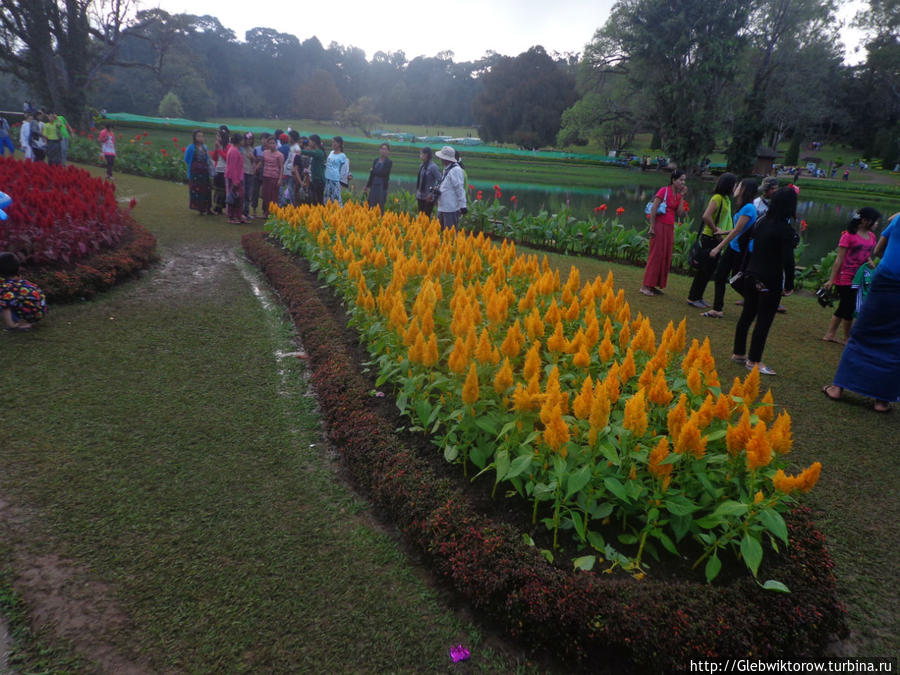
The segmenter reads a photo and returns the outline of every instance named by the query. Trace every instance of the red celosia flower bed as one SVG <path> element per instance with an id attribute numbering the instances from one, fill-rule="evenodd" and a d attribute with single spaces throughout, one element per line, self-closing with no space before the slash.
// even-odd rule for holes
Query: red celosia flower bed
<path id="1" fill-rule="evenodd" d="M 64 302 L 92 296 L 96 292 L 109 288 L 146 267 L 156 258 L 156 238 L 139 224 L 127 213 L 123 212 L 120 216 L 125 230 L 117 248 L 100 252 L 68 268 L 63 269 L 46 267 L 42 268 L 23 267 L 22 275 L 40 286 L 50 302 Z"/>
<path id="2" fill-rule="evenodd" d="M 792 592 L 787 595 L 763 591 L 749 575 L 726 584 L 711 585 L 685 580 L 636 579 L 561 569 L 547 562 L 510 526 L 496 523 L 477 513 L 467 497 L 435 474 L 426 462 L 401 444 L 390 424 L 371 409 L 370 386 L 342 343 L 343 334 L 318 296 L 319 289 L 288 255 L 267 242 L 264 235 L 256 232 L 242 238 L 246 254 L 262 269 L 289 309 L 311 359 L 312 377 L 332 441 L 342 451 L 354 480 L 389 514 L 409 539 L 431 558 L 435 571 L 480 610 L 534 648 L 547 649 L 595 672 L 669 672 L 687 669 L 690 659 L 802 657 L 820 656 L 831 639 L 846 632 L 843 610 L 836 597 L 833 563 L 807 509 L 796 509 L 788 520 L 791 545 L 782 555 L 765 558 Z"/>
<path id="3" fill-rule="evenodd" d="M 117 207 L 114 185 L 75 167 L 61 167 L 3 157 L 0 161 L 0 189 L 13 197 L 13 203 L 7 210 L 9 218 L 0 229 L 0 250 L 14 252 L 25 266 L 64 267 L 95 255 L 102 250 L 115 248 L 128 230 Z"/>

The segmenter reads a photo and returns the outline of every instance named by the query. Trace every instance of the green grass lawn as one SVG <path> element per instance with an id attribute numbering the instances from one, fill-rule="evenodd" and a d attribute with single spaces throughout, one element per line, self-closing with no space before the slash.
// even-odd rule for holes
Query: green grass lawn
<path id="1" fill-rule="evenodd" d="M 5 365 L 0 376 L 0 405 L 16 417 L 0 431 L 0 487 L 4 499 L 34 513 L 27 529 L 11 528 L 0 519 L 0 598 L 21 587 L 22 561 L 60 553 L 88 576 L 102 581 L 130 620 L 113 644 L 158 672 L 299 672 L 443 671 L 449 669 L 449 647 L 464 642 L 473 650 L 472 667 L 506 673 L 526 666 L 486 645 L 480 629 L 448 608 L 369 512 L 369 507 L 339 479 L 333 452 L 323 440 L 315 399 L 308 396 L 303 362 L 277 353 L 297 351 L 291 331 L 277 306 L 267 309 L 254 294 L 255 272 L 238 262 L 235 251 L 244 229 L 187 212 L 187 188 L 167 183 L 119 175 L 118 196 L 137 196 L 136 217 L 158 236 L 162 261 L 151 273 L 89 302 L 52 308 L 49 319 L 32 334 L 0 333 Z M 45 630 L 36 641 L 23 641 L 22 671 L 61 672 L 70 668 L 73 647 Z"/>
<path id="2" fill-rule="evenodd" d="M 253 274 L 232 258 L 244 229 L 187 212 L 187 187 L 120 174 L 116 180 L 120 198 L 137 197 L 136 219 L 158 236 L 162 262 L 143 277 L 85 303 L 53 308 L 45 324 L 32 334 L 0 333 L 5 366 L 0 377 L 0 406 L 16 413 L 0 432 L 0 496 L 34 514 L 27 529 L 14 529 L 0 519 L 0 610 L 6 614 L 22 561 L 56 552 L 72 559 L 85 574 L 104 582 L 131 622 L 114 643 L 159 670 L 202 672 L 252 672 L 443 671 L 449 668 L 449 647 L 462 641 L 474 649 L 470 669 L 504 672 L 527 668 L 522 659 L 493 650 L 480 628 L 452 612 L 370 516 L 367 505 L 340 481 L 330 450 L 322 442 L 314 400 L 307 396 L 302 362 L 275 354 L 297 348 L 279 310 L 262 305 L 252 291 Z M 830 381 L 841 354 L 838 345 L 820 342 L 830 315 L 810 297 L 789 297 L 787 314 L 777 316 L 763 360 L 779 373 L 764 382 L 793 417 L 796 466 L 822 461 L 822 480 L 808 497 L 828 538 L 853 633 L 851 646 L 859 655 L 896 655 L 900 650 L 898 549 L 900 514 L 895 463 L 900 414 L 878 415 L 858 396 L 841 403 L 828 402 L 818 389 Z M 566 272 L 574 263 L 586 279 L 612 268 L 634 311 L 650 316 L 656 330 L 687 315 L 689 337 L 710 336 L 723 384 L 746 372 L 728 360 L 737 312 L 729 294 L 725 320 L 708 320 L 684 303 L 690 279 L 675 276 L 663 297 L 646 298 L 637 293 L 643 270 L 594 260 L 553 255 L 550 261 Z M 22 643 L 23 671 L 76 672 L 71 643 L 46 632 Z"/>

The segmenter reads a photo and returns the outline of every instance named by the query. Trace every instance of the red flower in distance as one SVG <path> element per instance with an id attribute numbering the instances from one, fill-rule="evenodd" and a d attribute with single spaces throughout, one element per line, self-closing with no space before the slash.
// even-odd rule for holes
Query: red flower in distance
<path id="1" fill-rule="evenodd" d="M 510 200 L 514 205 L 517 201 L 517 199 L 516 195 L 512 195 L 510 199 Z"/>
<path id="2" fill-rule="evenodd" d="M 594 207 L 594 214 L 599 213 L 602 211 L 601 206 L 598 206 Z"/>
<path id="3" fill-rule="evenodd" d="M 495 191 L 495 199 L 497 199 L 498 200 L 502 198 L 502 194 L 501 190 L 497 189 Z"/>
<path id="4" fill-rule="evenodd" d="M 145 131 L 144 133 L 143 131 L 143 136 L 145 137 L 149 136 L 149 132 Z"/>
<path id="5" fill-rule="evenodd" d="M 182 146 L 184 147 L 181 147 L 181 151 L 182 153 L 186 152 L 186 146 Z"/>
<path id="6" fill-rule="evenodd" d="M 471 184 L 469 184 L 468 187 L 469 190 L 474 190 L 474 186 Z"/>
<path id="7" fill-rule="evenodd" d="M 476 200 L 482 200 L 483 196 L 483 192 L 480 190 L 478 190 L 476 194 Z"/>
<path id="8" fill-rule="evenodd" d="M 161 154 L 165 155 L 163 156 L 168 156 L 167 150 L 165 148 L 161 148 Z"/>
<path id="9" fill-rule="evenodd" d="M 173 144 L 176 144 L 177 146 L 178 141 L 177 137 L 173 137 L 172 140 Z"/>
<path id="10" fill-rule="evenodd" d="M 616 210 L 616 214 L 619 216 L 621 216 L 625 211 L 624 207 L 618 207 Z"/>
<path id="11" fill-rule="evenodd" d="M 598 208 L 600 212 L 605 212 L 607 209 L 607 205 L 605 204 L 601 204 Z"/>
<path id="12" fill-rule="evenodd" d="M 144 145 L 152 145 L 152 142 L 150 141 L 146 141 L 145 140 Z"/>
<path id="13" fill-rule="evenodd" d="M 499 191 L 500 189 L 498 184 L 495 184 L 493 187 L 493 188 L 495 191 Z"/>
<path id="14" fill-rule="evenodd" d="M 132 198 L 129 203 L 129 207 L 130 209 L 134 209 L 136 207 L 137 203 L 137 202 L 136 198 Z"/>
<path id="15" fill-rule="evenodd" d="M 805 220 L 801 220 L 801 232 L 805 232 L 807 229 L 808 225 L 806 221 Z"/>

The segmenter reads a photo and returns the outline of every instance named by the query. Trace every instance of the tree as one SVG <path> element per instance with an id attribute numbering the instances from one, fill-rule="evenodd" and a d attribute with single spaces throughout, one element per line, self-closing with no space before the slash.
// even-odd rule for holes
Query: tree
<path id="1" fill-rule="evenodd" d="M 375 113 L 373 101 L 367 97 L 361 97 L 338 114 L 337 118 L 341 125 L 347 127 L 356 127 L 360 129 L 366 137 L 369 137 L 373 128 L 380 120 L 379 116 Z"/>
<path id="2" fill-rule="evenodd" d="M 163 98 L 160 103 L 158 109 L 158 115 L 171 118 L 180 118 L 184 117 L 184 109 L 178 96 L 170 90 Z"/>
<path id="3" fill-rule="evenodd" d="M 645 92 L 640 114 L 645 124 L 661 130 L 666 151 L 680 167 L 693 167 L 714 149 L 716 134 L 727 111 L 722 94 L 733 80 L 738 65 L 734 55 L 740 53 L 743 40 L 741 36 L 745 15 L 745 3 L 729 0 L 710 3 L 703 0 L 618 0 L 606 25 L 596 33 L 585 54 L 594 77 L 600 79 L 615 74 L 625 75 L 631 86 L 630 92 Z"/>
<path id="4" fill-rule="evenodd" d="M 303 82 L 297 90 L 296 98 L 298 110 L 302 116 L 317 120 L 333 119 L 338 111 L 343 110 L 346 105 L 345 101 L 337 87 L 331 74 L 323 70 L 316 70 L 308 79 Z"/>
<path id="5" fill-rule="evenodd" d="M 119 45 L 124 36 L 143 27 L 127 20 L 132 4 L 127 0 L 4 0 L 0 20 L 0 70 L 11 73 L 29 85 L 40 98 L 56 110 L 64 112 L 77 123 L 86 121 L 88 94 L 103 67 L 112 64 L 123 66 L 147 65 L 124 62 L 118 58 Z"/>
<path id="6" fill-rule="evenodd" d="M 525 147 L 534 148 L 553 143 L 560 128 L 562 112 L 576 100 L 575 79 L 554 61 L 541 46 L 535 46 L 516 57 L 500 59 L 482 78 L 482 88 L 473 105 L 473 113 L 480 126 L 480 134 L 484 139 L 512 142 Z"/>
<path id="7" fill-rule="evenodd" d="M 833 0 L 758 0 L 751 8 L 746 34 L 747 44 L 743 80 L 747 85 L 739 95 L 742 101 L 732 124 L 732 140 L 726 151 L 729 169 L 737 173 L 749 173 L 755 161 L 758 147 L 774 122 L 779 126 L 779 133 L 783 133 L 785 126 L 782 118 L 786 109 L 791 120 L 787 126 L 799 129 L 807 125 L 807 120 L 828 116 L 822 109 L 826 106 L 829 87 L 823 82 L 840 63 L 841 57 L 836 48 L 836 26 Z"/>

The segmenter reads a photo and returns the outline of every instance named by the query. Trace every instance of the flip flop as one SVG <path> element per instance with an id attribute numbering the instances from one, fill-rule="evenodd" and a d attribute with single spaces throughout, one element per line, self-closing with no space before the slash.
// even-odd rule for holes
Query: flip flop
<path id="1" fill-rule="evenodd" d="M 836 385 L 824 385 L 821 390 L 824 395 L 829 399 L 833 401 L 837 401 L 841 398 L 840 394 L 836 397 L 831 395 L 828 390 L 831 387 Z"/>
<path id="2" fill-rule="evenodd" d="M 746 357 L 741 357 L 733 355 L 732 354 L 731 359 L 731 360 L 737 363 L 741 364 L 745 364 L 746 362 Z"/>
<path id="3" fill-rule="evenodd" d="M 893 406 L 889 403 L 881 401 L 876 401 L 873 405 L 873 410 L 878 413 L 885 414 L 889 413 L 893 411 Z M 880 403 L 883 407 L 879 407 Z"/>
<path id="4" fill-rule="evenodd" d="M 651 290 L 646 289 L 642 287 L 639 292 L 644 295 L 647 296 L 651 297 L 655 296 L 655 292 L 654 294 Z"/>
<path id="5" fill-rule="evenodd" d="M 845 345 L 846 343 L 845 341 L 835 337 L 836 338 L 830 338 L 824 337 L 823 336 L 822 341 Z"/>
<path id="6" fill-rule="evenodd" d="M 700 316 L 708 318 L 722 319 L 723 318 L 723 314 L 716 314 L 711 311 L 702 312 Z"/>
<path id="7" fill-rule="evenodd" d="M 660 289 L 655 287 L 651 287 L 650 289 L 653 294 L 656 295 L 664 295 L 664 292 Z"/>

